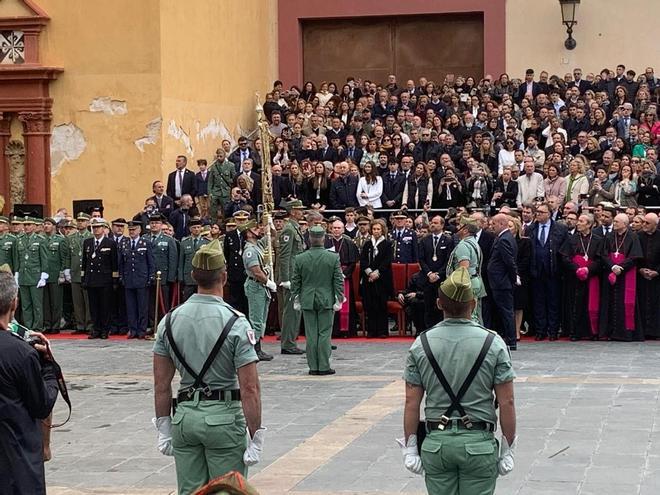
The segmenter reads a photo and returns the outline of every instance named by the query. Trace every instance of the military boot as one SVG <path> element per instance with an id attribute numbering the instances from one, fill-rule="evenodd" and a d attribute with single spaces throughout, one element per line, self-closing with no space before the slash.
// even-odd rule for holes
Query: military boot
<path id="1" fill-rule="evenodd" d="M 261 346 L 261 340 L 259 340 L 255 345 L 255 350 L 257 354 L 259 361 L 269 361 L 273 360 L 273 356 L 262 351 Z"/>

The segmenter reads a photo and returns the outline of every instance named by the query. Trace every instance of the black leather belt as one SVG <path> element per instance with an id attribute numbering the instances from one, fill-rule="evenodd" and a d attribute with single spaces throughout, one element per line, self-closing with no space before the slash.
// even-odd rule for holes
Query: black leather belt
<path id="1" fill-rule="evenodd" d="M 459 420 L 451 420 L 445 424 L 441 422 L 437 421 L 427 421 L 426 423 L 427 431 L 440 430 L 450 430 L 454 425 L 459 429 L 464 429 L 473 431 L 477 430 L 493 432 L 495 431 L 495 427 L 492 423 L 484 422 L 471 422 L 471 428 L 469 428 L 464 424 L 462 420 L 458 419 Z"/>
<path id="2" fill-rule="evenodd" d="M 204 390 L 200 390 L 199 397 L 199 401 L 209 401 L 207 400 L 223 401 L 228 398 L 232 401 L 240 401 L 241 397 L 240 390 L 236 389 L 234 390 L 213 390 L 206 393 Z M 179 403 L 193 400 L 196 394 L 185 391 L 178 393 L 177 402 Z"/>

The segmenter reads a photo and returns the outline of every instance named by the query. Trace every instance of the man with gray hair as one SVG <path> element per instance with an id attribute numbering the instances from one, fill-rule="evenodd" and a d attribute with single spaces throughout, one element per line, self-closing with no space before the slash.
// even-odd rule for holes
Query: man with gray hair
<path id="1" fill-rule="evenodd" d="M 3 265 L 0 269 L 0 409 L 2 413 L 0 424 L 0 450 L 3 460 L 0 464 L 0 478 L 8 493 L 45 494 L 44 459 L 42 421 L 50 415 L 58 394 L 58 388 L 53 365 L 48 356 L 47 342 L 41 334 L 36 334 L 43 342 L 32 346 L 11 331 L 13 317 L 18 303 L 18 287 L 7 265 Z"/>
<path id="2" fill-rule="evenodd" d="M 654 213 L 647 213 L 644 217 L 642 232 L 638 233 L 643 257 L 639 264 L 637 282 L 639 313 L 638 320 L 645 338 L 654 340 L 660 337 L 660 247 L 660 232 L 658 228 L 659 217 Z"/>

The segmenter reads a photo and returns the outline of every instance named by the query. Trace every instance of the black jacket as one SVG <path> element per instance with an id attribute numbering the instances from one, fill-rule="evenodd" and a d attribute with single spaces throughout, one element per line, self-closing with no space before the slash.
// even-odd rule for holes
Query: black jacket
<path id="1" fill-rule="evenodd" d="M 175 208 L 174 200 L 170 197 L 166 195 L 163 195 L 160 200 L 159 200 L 155 195 L 148 199 L 153 199 L 156 203 L 157 208 L 159 213 L 163 214 L 165 217 L 169 217 L 170 214 Z"/>
<path id="2" fill-rule="evenodd" d="M 118 281 L 119 274 L 118 265 L 118 254 L 116 242 L 104 236 L 96 247 L 96 240 L 93 236 L 84 240 L 83 245 L 82 270 L 83 274 L 82 282 L 85 287 L 111 287 L 114 283 Z"/>
<path id="3" fill-rule="evenodd" d="M 350 206 L 355 207 L 359 206 L 357 199 L 357 188 L 359 179 L 351 175 L 348 175 L 342 178 L 338 178 L 333 181 L 330 190 L 330 195 L 329 200 L 331 209 L 340 209 L 342 210 Z"/>
<path id="4" fill-rule="evenodd" d="M 400 208 L 406 181 L 405 174 L 397 173 L 393 179 L 389 171 L 382 175 L 383 185 L 383 191 L 381 197 L 381 201 L 383 205 L 383 208 Z M 387 205 L 386 202 L 392 200 L 396 203 L 391 206 Z"/>
<path id="5" fill-rule="evenodd" d="M 195 173 L 186 169 L 183 175 L 183 179 L 181 187 L 181 191 L 182 195 L 187 194 L 191 195 L 194 199 L 196 195 L 196 180 Z M 167 196 L 175 200 L 179 200 L 181 198 L 175 194 L 176 177 L 177 171 L 173 171 L 168 176 L 166 192 Z"/>
<path id="6" fill-rule="evenodd" d="M 510 231 L 506 230 L 499 236 L 494 241 L 487 268 L 487 273 L 491 290 L 511 290 L 516 286 L 517 268 L 516 262 L 517 258 L 517 243 Z"/>

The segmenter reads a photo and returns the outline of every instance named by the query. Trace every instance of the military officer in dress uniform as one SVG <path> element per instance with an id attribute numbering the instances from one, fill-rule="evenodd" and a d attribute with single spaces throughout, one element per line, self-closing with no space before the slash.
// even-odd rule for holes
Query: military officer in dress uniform
<path id="1" fill-rule="evenodd" d="M 272 355 L 268 354 L 261 349 L 261 340 L 265 332 L 265 327 L 272 295 L 278 288 L 272 279 L 265 261 L 265 254 L 267 247 L 263 233 L 263 227 L 257 225 L 257 221 L 253 219 L 242 224 L 239 228 L 246 240 L 242 256 L 246 274 L 246 279 L 244 287 L 245 293 L 248 300 L 249 314 L 249 321 L 255 333 L 255 350 L 260 361 L 269 361 L 273 359 Z"/>
<path id="2" fill-rule="evenodd" d="M 246 276 L 242 258 L 242 254 L 245 243 L 245 239 L 237 228 L 232 230 L 227 230 L 224 241 L 223 249 L 227 265 L 227 270 L 229 294 L 227 298 L 227 302 L 243 313 L 248 313 L 248 302 L 245 295 L 244 286 Z M 234 213 L 233 218 L 237 227 L 248 221 L 250 214 L 242 209 Z"/>
<path id="3" fill-rule="evenodd" d="M 120 284 L 115 288 L 113 288 L 112 300 L 111 324 L 110 335 L 126 335 L 128 332 L 128 323 L 126 317 L 126 306 L 124 294 L 124 289 Z M 111 222 L 111 231 L 109 235 L 110 239 L 114 240 L 119 251 L 121 246 L 126 239 L 125 230 L 127 223 L 125 219 L 120 217 Z"/>
<path id="4" fill-rule="evenodd" d="M 482 252 L 475 235 L 479 228 L 477 220 L 467 216 L 462 216 L 459 220 L 459 225 L 456 235 L 460 240 L 451 253 L 447 264 L 446 273 L 448 277 L 453 272 L 460 266 L 465 267 L 470 274 L 473 292 L 477 303 L 475 309 L 473 316 L 474 321 L 483 326 L 481 310 L 481 299 L 486 295 L 485 286 L 482 279 L 481 273 L 483 258 Z"/>
<path id="5" fill-rule="evenodd" d="M 158 213 L 149 216 L 150 230 L 149 238 L 153 253 L 156 272 L 160 271 L 161 289 L 160 299 L 165 310 L 165 312 L 169 311 L 170 303 L 170 284 L 173 284 L 176 280 L 178 264 L 178 257 L 177 244 L 173 237 L 167 235 L 163 232 L 164 218 L 162 214 Z M 149 328 L 153 330 L 155 311 L 156 286 L 155 282 L 150 286 L 149 297 Z"/>
<path id="6" fill-rule="evenodd" d="M 48 254 L 47 259 L 46 271 L 48 275 L 47 283 L 44 289 L 44 333 L 49 334 L 56 334 L 60 332 L 63 312 L 63 289 L 62 285 L 65 281 L 64 273 L 65 247 L 66 249 L 64 236 L 57 233 L 56 222 L 53 218 L 46 218 L 44 221 L 44 232 Z"/>
<path id="7" fill-rule="evenodd" d="M 183 238 L 180 244 L 178 267 L 178 279 L 183 288 L 182 295 L 182 302 L 185 302 L 190 296 L 196 292 L 197 287 L 191 275 L 192 269 L 192 260 L 194 255 L 201 246 L 209 243 L 209 241 L 201 236 L 202 226 L 202 221 L 194 219 L 189 222 L 189 229 L 191 235 Z"/>
<path id="8" fill-rule="evenodd" d="M 310 375 L 335 375 L 335 370 L 330 367 L 331 339 L 335 312 L 340 311 L 344 300 L 344 279 L 341 268 L 339 254 L 325 250 L 325 228 L 318 226 L 314 226 L 309 229 L 310 239 L 310 249 L 295 257 L 291 285 L 291 295 L 294 300 L 294 308 L 302 311 L 305 325 L 306 343 L 306 354 Z"/>
<path id="9" fill-rule="evenodd" d="M 223 300 L 223 288 L 227 279 L 225 259 L 218 240 L 214 240 L 198 250 L 192 261 L 194 279 L 198 286 L 198 292 L 165 316 L 160 322 L 154 347 L 155 414 L 154 423 L 158 431 L 158 449 L 163 455 L 174 455 L 179 495 L 188 495 L 210 480 L 235 470 L 247 477 L 247 468 L 260 460 L 266 429 L 261 426 L 261 402 L 257 366 L 258 358 L 254 349 L 256 342 L 253 330 L 244 315 L 233 308 Z M 174 416 L 170 416 L 172 401 L 172 380 L 177 369 L 181 377 Z"/>
<path id="10" fill-rule="evenodd" d="M 82 278 L 81 273 L 82 269 L 83 247 L 83 243 L 85 239 L 91 237 L 90 231 L 88 230 L 90 218 L 88 214 L 81 212 L 76 216 L 76 225 L 77 231 L 71 234 L 66 237 L 65 246 L 64 272 L 65 280 L 71 283 L 72 300 L 76 324 L 74 333 L 88 333 L 92 331 L 93 326 L 90 312 L 88 294 L 82 285 Z"/>
<path id="11" fill-rule="evenodd" d="M 371 237 L 369 230 L 370 226 L 370 221 L 368 217 L 364 216 L 360 216 L 357 221 L 358 231 L 353 240 L 356 245 L 358 249 L 358 253 L 360 254 L 364 245 Z"/>
<path id="12" fill-rule="evenodd" d="M 47 272 L 48 264 L 48 254 L 46 240 L 43 235 L 36 233 L 37 219 L 29 216 L 22 221 L 26 232 L 19 239 L 17 244 L 18 256 L 18 265 L 15 275 L 16 281 L 19 287 L 23 325 L 35 331 L 41 331 L 43 327 L 43 292 L 49 276 Z"/>
<path id="13" fill-rule="evenodd" d="M 300 200 L 293 200 L 286 203 L 286 208 L 289 213 L 289 219 L 283 228 L 278 240 L 280 248 L 278 262 L 280 285 L 284 290 L 283 313 L 281 339 L 281 354 L 304 354 L 305 351 L 297 347 L 296 342 L 300 330 L 301 316 L 300 310 L 296 310 L 291 292 L 291 278 L 293 274 L 294 258 L 305 250 L 304 237 L 297 222 L 302 219 L 305 208 Z"/>
<path id="14" fill-rule="evenodd" d="M 404 417 L 404 438 L 399 440 L 405 467 L 413 473 L 424 474 L 428 493 L 437 494 L 485 495 L 494 493 L 497 476 L 508 474 L 514 467 L 514 442 L 516 434 L 513 382 L 515 376 L 506 344 L 496 333 L 486 329 L 471 319 L 476 303 L 469 272 L 461 266 L 440 285 L 437 302 L 444 312 L 446 319 L 417 338 L 409 350 L 404 375 L 406 390 Z M 497 398 L 500 408 L 499 420 L 502 431 L 502 439 L 500 448 L 494 436 L 497 420 L 493 394 Z M 425 424 L 419 425 L 421 401 L 426 393 Z M 420 446 L 421 456 L 418 452 L 417 431 L 421 426 L 427 433 Z"/>
<path id="15" fill-rule="evenodd" d="M 0 216 L 0 266 L 7 264 L 12 272 L 13 273 L 18 263 L 16 246 L 17 238 L 9 230 L 9 219 L 5 216 Z"/>
<path id="16" fill-rule="evenodd" d="M 128 228 L 129 236 L 123 240 L 119 247 L 119 271 L 120 281 L 124 288 L 126 305 L 128 328 L 128 339 L 145 339 L 148 325 L 148 299 L 149 288 L 154 281 L 155 271 L 155 263 L 153 255 L 152 245 L 146 236 L 141 236 L 142 223 L 138 221 L 128 221 Z"/>
<path id="17" fill-rule="evenodd" d="M 83 243 L 83 259 L 81 275 L 83 285 L 88 293 L 90 311 L 93 322 L 93 329 L 88 338 L 93 339 L 97 338 L 108 339 L 112 306 L 112 291 L 119 281 L 117 244 L 105 235 L 105 229 L 109 228 L 108 223 L 101 218 L 94 218 L 92 222 L 92 237 L 86 238 Z"/>
<path id="18" fill-rule="evenodd" d="M 398 211 L 393 216 L 394 229 L 390 233 L 390 238 L 393 242 L 394 248 L 393 263 L 416 263 L 418 260 L 418 242 L 416 232 L 405 227 L 405 222 L 408 216 L 404 211 Z"/>

